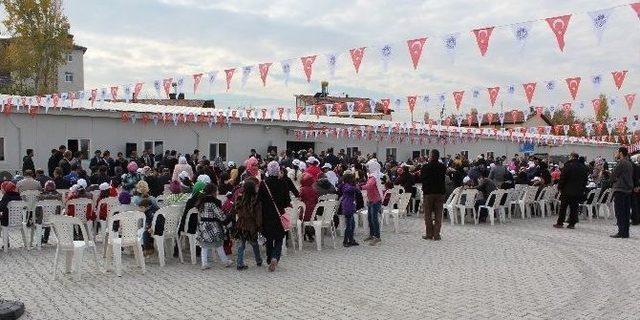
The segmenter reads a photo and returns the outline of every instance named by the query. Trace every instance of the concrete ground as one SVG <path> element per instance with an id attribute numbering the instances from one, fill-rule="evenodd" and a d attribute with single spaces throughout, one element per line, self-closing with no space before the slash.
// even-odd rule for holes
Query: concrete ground
<path id="1" fill-rule="evenodd" d="M 112 272 L 104 274 L 95 269 L 87 253 L 81 281 L 75 281 L 69 274 L 52 281 L 54 246 L 45 246 L 41 251 L 22 249 L 19 233 L 10 235 L 15 241 L 8 254 L 0 252 L 0 298 L 22 300 L 26 306 L 26 319 L 356 319 L 640 319 L 640 243 L 636 228 L 632 228 L 632 239 L 621 240 L 607 237 L 616 230 L 612 220 L 579 223 L 576 230 L 552 229 L 553 219 L 514 220 L 503 225 L 444 225 L 442 242 L 422 240 L 422 219 L 409 217 L 405 232 L 396 235 L 386 226 L 381 245 L 333 249 L 330 244 L 318 253 L 313 244 L 306 243 L 303 252 L 291 252 L 283 258 L 278 271 L 270 274 L 265 268 L 256 268 L 248 251 L 250 269 L 241 272 L 223 268 L 218 262 L 211 270 L 201 271 L 199 265 L 181 264 L 171 257 L 164 269 L 159 266 L 156 258 L 147 258 L 147 273 L 143 276 L 131 256 L 124 256 L 125 272 L 121 279 Z"/>

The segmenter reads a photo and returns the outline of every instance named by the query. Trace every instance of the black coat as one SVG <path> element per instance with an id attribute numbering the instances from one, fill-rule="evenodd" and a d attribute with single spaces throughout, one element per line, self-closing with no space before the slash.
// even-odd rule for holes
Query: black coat
<path id="1" fill-rule="evenodd" d="M 62 155 L 59 153 L 54 153 L 56 154 L 52 154 L 48 161 L 48 174 L 51 178 L 53 175 L 53 171 L 54 173 L 55 168 L 59 166 L 59 163 L 62 158 Z"/>
<path id="2" fill-rule="evenodd" d="M 562 197 L 566 197 L 571 196 L 571 197 L 584 196 L 588 179 L 588 168 L 583 163 L 576 159 L 577 160 L 570 160 L 566 162 L 561 172 L 561 176 L 559 180 L 558 185 Z"/>
<path id="3" fill-rule="evenodd" d="M 23 175 L 26 170 L 36 171 L 35 170 L 35 168 L 34 163 L 31 157 L 27 156 L 24 156 L 23 159 L 23 164 L 22 169 Z"/>
<path id="4" fill-rule="evenodd" d="M 424 194 L 428 195 L 432 194 L 441 195 L 445 195 L 446 191 L 445 184 L 445 179 L 446 169 L 445 165 L 437 161 L 429 161 L 428 163 L 422 166 L 420 176 L 423 188 L 422 190 Z"/>
<path id="5" fill-rule="evenodd" d="M 11 192 L 4 194 L 1 200 L 0 201 L 0 222 L 2 226 L 7 226 L 8 224 L 9 219 L 8 214 L 8 203 L 11 201 L 20 201 L 22 200 L 19 193 L 15 192 Z"/>
<path id="6" fill-rule="evenodd" d="M 260 201 L 262 209 L 262 234 L 269 239 L 278 239 L 284 237 L 285 232 L 280 220 L 280 214 L 284 214 L 284 209 L 290 205 L 289 191 L 285 184 L 281 180 L 276 177 L 267 177 L 260 184 L 258 195 L 258 200 Z M 269 195 L 269 190 L 272 196 Z"/>

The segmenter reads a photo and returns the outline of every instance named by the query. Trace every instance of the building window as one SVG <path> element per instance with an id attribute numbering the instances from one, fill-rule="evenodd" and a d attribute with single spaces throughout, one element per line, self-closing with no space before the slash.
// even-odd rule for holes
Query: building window
<path id="1" fill-rule="evenodd" d="M 73 82 L 74 80 L 73 73 L 69 72 L 65 72 L 65 81 L 68 82 Z"/>
<path id="2" fill-rule="evenodd" d="M 145 141 L 144 144 L 144 150 L 151 150 L 151 151 L 154 155 L 163 154 L 164 151 L 163 146 L 163 141 Z"/>
<path id="3" fill-rule="evenodd" d="M 0 161 L 5 161 L 4 144 L 4 137 L 0 137 Z"/>
<path id="4" fill-rule="evenodd" d="M 68 139 L 67 144 L 68 150 L 72 151 L 74 155 L 78 152 L 80 153 L 80 159 L 83 160 L 88 160 L 89 158 L 90 140 L 88 139 Z"/>
<path id="5" fill-rule="evenodd" d="M 70 53 L 69 52 L 66 56 L 68 62 L 72 62 L 73 60 L 73 55 Z"/>
<path id="6" fill-rule="evenodd" d="M 387 160 L 391 160 L 396 161 L 397 149 L 398 148 L 386 148 L 386 158 Z"/>
<path id="7" fill-rule="evenodd" d="M 358 156 L 358 147 L 347 147 L 346 150 L 347 158 L 350 159 Z"/>
<path id="8" fill-rule="evenodd" d="M 210 143 L 209 148 L 209 160 L 214 160 L 218 157 L 219 157 L 223 160 L 221 161 L 226 161 L 227 152 L 226 143 Z"/>

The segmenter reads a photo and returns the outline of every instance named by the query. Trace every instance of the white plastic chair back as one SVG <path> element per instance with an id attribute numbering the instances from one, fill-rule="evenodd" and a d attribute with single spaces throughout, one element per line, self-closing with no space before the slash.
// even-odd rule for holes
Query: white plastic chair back
<path id="1" fill-rule="evenodd" d="M 475 199 L 478 193 L 478 189 L 465 189 L 460 196 L 459 203 L 461 205 L 463 205 L 469 207 L 473 206 L 475 203 Z"/>
<path id="2" fill-rule="evenodd" d="M 496 208 L 500 206 L 500 201 L 504 192 L 501 190 L 495 190 L 490 193 L 485 202 L 485 205 L 492 208 Z"/>
<path id="3" fill-rule="evenodd" d="M 612 195 L 611 190 L 610 188 L 602 192 L 602 193 L 599 199 L 599 203 L 602 204 L 607 204 L 611 202 L 612 200 Z"/>
<path id="4" fill-rule="evenodd" d="M 180 206 L 173 205 L 171 206 L 166 206 L 159 209 L 155 212 L 152 222 L 152 230 L 155 230 L 156 221 L 158 216 L 161 215 L 165 218 L 163 236 L 167 237 L 177 235 L 179 225 L 181 216 Z"/>
<path id="5" fill-rule="evenodd" d="M 337 210 L 339 203 L 339 201 L 331 200 L 329 201 L 325 201 L 319 202 L 317 206 L 316 207 L 316 212 L 319 207 L 323 207 L 322 219 L 322 223 L 325 224 L 332 224 L 333 222 L 333 217 Z"/>
<path id="6" fill-rule="evenodd" d="M 459 197 L 461 192 L 462 187 L 456 187 L 446 200 L 445 205 L 457 204 L 457 200 Z"/>
<path id="7" fill-rule="evenodd" d="M 67 207 L 71 206 L 69 205 L 74 205 L 74 216 L 80 219 L 81 221 L 86 222 L 87 220 L 87 207 L 89 206 L 93 206 L 93 201 L 89 199 L 83 198 L 76 198 L 78 199 L 73 199 L 68 201 L 67 203 Z"/>
<path id="8" fill-rule="evenodd" d="M 104 205 L 106 206 L 107 212 L 107 216 L 106 220 L 108 220 L 113 214 L 115 208 L 120 205 L 119 201 L 117 197 L 110 197 L 102 199 L 96 208 L 96 214 L 99 215 L 100 207 Z M 129 210 L 124 210 L 127 211 Z"/>
<path id="9" fill-rule="evenodd" d="M 599 191 L 599 189 L 594 189 L 588 192 L 585 202 L 586 205 L 590 205 L 595 204 L 593 203 L 597 201 L 597 194 Z"/>
<path id="10" fill-rule="evenodd" d="M 407 192 L 404 192 L 406 193 L 402 193 L 399 197 L 398 204 L 398 208 L 401 212 L 402 211 L 406 210 L 411 200 L 411 193 Z"/>
<path id="11" fill-rule="evenodd" d="M 337 200 L 338 199 L 338 195 L 334 194 L 326 194 L 319 197 L 318 198 L 319 203 L 321 201 L 333 200 Z"/>
<path id="12" fill-rule="evenodd" d="M 197 208 L 191 208 L 187 213 L 187 214 L 183 228 L 182 232 L 187 233 L 188 233 L 188 229 L 190 221 L 192 217 L 192 214 L 197 214 L 196 220 L 197 218 L 198 222 L 199 222 L 200 217 L 199 212 Z"/>
<path id="13" fill-rule="evenodd" d="M 28 208 L 31 210 L 35 209 L 36 202 L 38 197 L 41 193 L 38 191 L 32 190 L 28 190 L 20 193 L 22 200 L 28 203 Z"/>
<path id="14" fill-rule="evenodd" d="M 42 225 L 47 225 L 51 224 L 51 219 L 58 211 L 58 207 L 61 213 L 63 205 L 61 201 L 57 200 L 41 200 L 36 203 L 36 208 L 41 208 L 42 214 Z"/>
<path id="15" fill-rule="evenodd" d="M 138 232 L 140 225 L 144 223 L 145 216 L 142 212 L 138 211 L 125 211 L 127 212 L 122 212 L 112 217 L 109 228 L 109 238 L 112 239 L 118 238 L 118 234 L 122 240 L 122 244 L 129 243 L 135 243 L 138 239 Z M 114 231 L 113 224 L 117 221 L 119 221 L 119 227 L 117 231 Z"/>
<path id="16" fill-rule="evenodd" d="M 289 215 L 290 219 L 292 222 L 299 220 L 301 219 L 299 218 L 301 214 L 303 215 L 306 209 L 306 208 L 305 204 L 301 201 L 297 200 L 291 202 L 291 207 L 285 208 L 285 213 L 286 211 Z"/>
<path id="17" fill-rule="evenodd" d="M 8 223 L 7 227 L 15 227 L 22 226 L 23 222 L 26 222 L 26 212 L 28 205 L 28 203 L 24 201 L 10 201 L 7 206 L 8 210 Z"/>
<path id="18" fill-rule="evenodd" d="M 75 217 L 60 215 L 58 216 L 54 216 L 51 220 L 53 228 L 58 243 L 57 245 L 64 248 L 71 249 L 74 247 L 74 226 L 79 225 L 83 239 L 88 239 L 86 228 L 81 220 Z"/>

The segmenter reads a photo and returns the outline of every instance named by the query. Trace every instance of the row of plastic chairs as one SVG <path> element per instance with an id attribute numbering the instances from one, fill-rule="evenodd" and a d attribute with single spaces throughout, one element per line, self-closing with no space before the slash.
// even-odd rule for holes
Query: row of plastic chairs
<path id="1" fill-rule="evenodd" d="M 595 215 L 596 218 L 600 217 L 604 217 L 605 219 L 609 219 L 614 211 L 613 206 L 613 193 L 610 188 L 603 191 L 599 188 L 595 188 L 597 189 L 590 190 L 586 198 L 585 202 L 581 203 L 580 206 L 589 221 L 591 221 Z"/>

